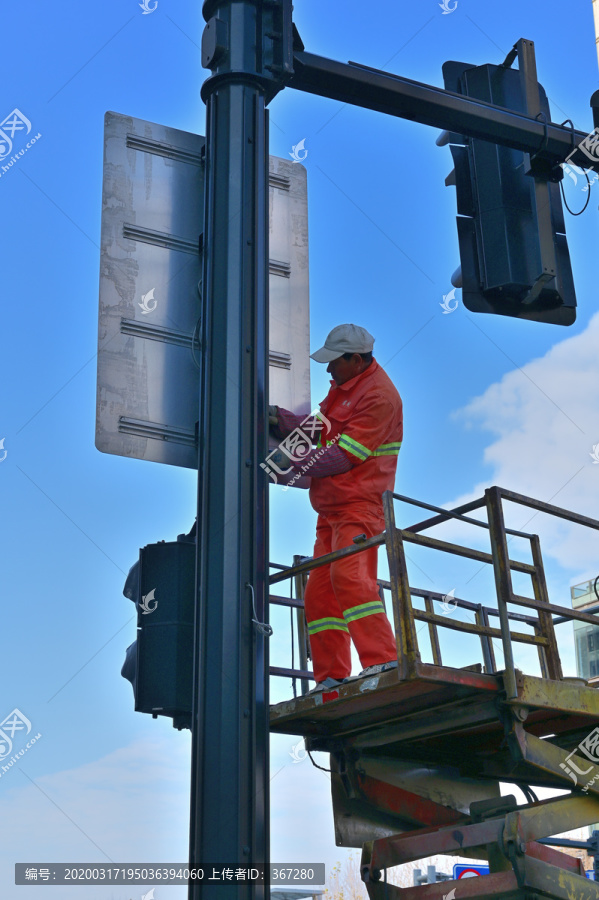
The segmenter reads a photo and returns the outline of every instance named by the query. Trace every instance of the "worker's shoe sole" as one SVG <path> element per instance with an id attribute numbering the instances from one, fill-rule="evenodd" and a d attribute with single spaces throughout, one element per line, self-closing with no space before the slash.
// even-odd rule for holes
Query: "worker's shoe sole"
<path id="1" fill-rule="evenodd" d="M 363 670 L 358 677 L 366 677 L 379 674 L 381 673 L 398 667 L 398 660 L 393 660 L 385 663 L 370 666 Z"/>

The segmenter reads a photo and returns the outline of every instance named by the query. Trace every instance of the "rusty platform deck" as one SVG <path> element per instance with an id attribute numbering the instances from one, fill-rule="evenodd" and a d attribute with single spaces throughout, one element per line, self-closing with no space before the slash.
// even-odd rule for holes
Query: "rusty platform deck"
<path id="1" fill-rule="evenodd" d="M 492 675 L 419 663 L 413 677 L 401 681 L 394 670 L 371 678 L 355 679 L 331 692 L 306 695 L 271 706 L 271 732 L 305 736 L 313 749 L 333 752 L 342 746 L 359 751 L 376 750 L 377 754 L 396 759 L 418 759 L 429 764 L 453 765 L 466 775 L 563 788 L 573 786 L 564 771 L 541 771 L 536 762 L 521 761 L 516 764 L 506 745 L 506 710 L 520 710 L 525 734 L 531 738 L 543 739 L 568 753 L 599 724 L 599 691 L 576 680 L 554 681 L 516 673 L 518 697 L 509 701 L 505 697 L 502 673 Z"/>

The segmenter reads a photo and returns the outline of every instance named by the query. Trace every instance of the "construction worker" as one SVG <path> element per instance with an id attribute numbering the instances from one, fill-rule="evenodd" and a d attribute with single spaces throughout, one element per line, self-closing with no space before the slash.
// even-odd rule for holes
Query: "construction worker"
<path id="1" fill-rule="evenodd" d="M 327 371 L 332 376 L 331 387 L 317 414 L 322 424 L 317 448 L 304 453 L 300 459 L 282 443 L 278 462 L 311 475 L 310 501 L 318 515 L 314 558 L 353 544 L 353 538 L 361 534 L 371 537 L 384 531 L 382 495 L 385 490 L 393 490 L 397 460 L 403 434 L 402 402 L 399 393 L 372 355 L 374 339 L 363 327 L 348 324 L 335 327 L 327 337 L 323 347 L 311 355 L 316 362 L 328 364 Z M 313 691 L 334 689 L 351 675 L 350 637 L 356 646 L 363 669 L 361 676 L 372 675 L 397 666 L 397 651 L 394 633 L 386 616 L 377 585 L 377 546 L 329 565 L 311 570 L 305 594 L 305 607 L 316 686 Z M 277 437 L 285 438 L 298 432 L 305 418 L 275 406 L 269 408 L 270 423 Z"/>

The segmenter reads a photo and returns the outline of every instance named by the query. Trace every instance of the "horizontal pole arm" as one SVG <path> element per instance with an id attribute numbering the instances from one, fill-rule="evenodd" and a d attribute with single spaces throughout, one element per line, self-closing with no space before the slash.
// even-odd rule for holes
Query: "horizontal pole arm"
<path id="1" fill-rule="evenodd" d="M 543 146 L 542 157 L 555 160 L 556 165 L 568 158 L 574 146 L 580 143 L 588 134 L 551 123 L 547 124 L 547 140 L 545 145 L 545 124 L 529 116 L 437 87 L 355 63 L 343 63 L 303 51 L 294 53 L 294 74 L 288 86 L 307 92 L 403 118 L 440 129 L 465 135 L 534 154 Z M 573 163 L 582 167 L 599 169 L 599 162 L 594 163 L 580 150 L 572 158 Z"/>

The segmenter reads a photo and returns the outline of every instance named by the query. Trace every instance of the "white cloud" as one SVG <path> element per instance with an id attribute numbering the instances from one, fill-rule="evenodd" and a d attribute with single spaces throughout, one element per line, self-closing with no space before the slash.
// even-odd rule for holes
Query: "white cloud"
<path id="1" fill-rule="evenodd" d="M 189 807 L 189 740 L 178 741 L 162 740 L 137 742 L 77 768 L 35 778 L 35 784 L 22 773 L 29 769 L 24 761 L 22 768 L 12 767 L 2 802 L 4 830 L 0 854 L 0 880 L 3 900 L 27 900 L 40 886 L 14 886 L 14 862 L 92 862 L 103 864 L 140 861 L 145 863 L 180 862 L 187 858 Z M 53 887 L 45 884 L 43 893 L 46 900 L 63 899 L 66 892 L 71 900 L 87 900 L 95 895 L 105 900 L 136 900 L 143 892 L 142 887 Z M 186 887 L 161 888 L 156 900 L 171 900 L 187 897 Z"/>
<path id="2" fill-rule="evenodd" d="M 452 506 L 482 495 L 485 488 L 493 484 L 593 517 L 599 516 L 599 465 L 595 465 L 591 456 L 593 445 L 599 442 L 599 314 L 595 314 L 583 332 L 556 343 L 544 356 L 510 372 L 455 414 L 470 428 L 476 427 L 489 432 L 495 437 L 485 450 L 484 461 L 492 467 L 492 474 L 485 482 L 477 485 L 469 495 L 452 501 Z M 599 570 L 599 532 L 536 515 L 532 529 L 541 533 L 544 554 L 552 556 L 565 568 L 579 572 Z M 533 513 L 522 506 L 509 512 L 509 521 L 512 527 L 523 527 Z"/>

